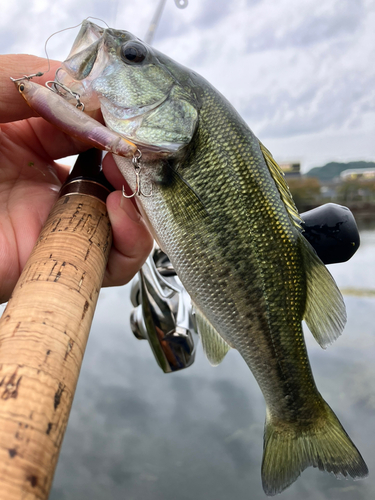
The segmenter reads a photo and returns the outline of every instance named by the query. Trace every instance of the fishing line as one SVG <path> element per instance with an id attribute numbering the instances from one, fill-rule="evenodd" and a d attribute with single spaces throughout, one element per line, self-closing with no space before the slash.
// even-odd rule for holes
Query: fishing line
<path id="1" fill-rule="evenodd" d="M 80 22 L 80 23 L 74 26 L 65 28 L 61 30 L 59 30 L 51 34 L 47 39 L 44 46 L 44 49 L 48 63 L 48 68 L 46 72 L 50 71 L 50 59 L 47 50 L 47 45 L 50 39 L 57 34 L 61 33 L 68 30 L 74 29 L 82 25 L 83 22 Z M 103 20 L 99 18 L 91 16 L 88 16 L 88 17 L 83 20 L 85 21 L 91 19 L 97 20 L 100 21 L 105 24 L 108 29 L 110 29 L 109 25 Z M 37 76 L 41 76 L 45 73 L 43 73 L 40 75 Z"/>

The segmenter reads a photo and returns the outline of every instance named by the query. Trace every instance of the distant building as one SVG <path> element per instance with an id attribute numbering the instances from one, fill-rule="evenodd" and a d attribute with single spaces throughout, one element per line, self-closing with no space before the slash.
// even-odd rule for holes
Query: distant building
<path id="1" fill-rule="evenodd" d="M 289 162 L 291 163 L 278 163 L 280 167 L 286 176 L 300 176 L 301 174 L 300 169 L 301 171 L 301 164 L 297 162 L 293 163 Z"/>
<path id="2" fill-rule="evenodd" d="M 344 181 L 355 180 L 375 180 L 375 169 L 373 168 L 360 168 L 356 169 L 348 169 L 341 172 L 340 176 L 340 180 Z"/>

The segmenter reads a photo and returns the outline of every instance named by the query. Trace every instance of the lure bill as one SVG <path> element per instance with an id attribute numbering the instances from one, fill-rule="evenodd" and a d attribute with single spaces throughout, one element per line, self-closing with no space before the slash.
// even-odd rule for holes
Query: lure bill
<path id="1" fill-rule="evenodd" d="M 132 158 L 138 149 L 135 144 L 125 139 L 120 135 L 100 123 L 67 101 L 60 95 L 48 88 L 33 82 L 27 78 L 13 81 L 20 93 L 27 103 L 33 110 L 50 123 L 54 125 L 67 134 L 85 143 L 90 146 L 124 157 Z"/>

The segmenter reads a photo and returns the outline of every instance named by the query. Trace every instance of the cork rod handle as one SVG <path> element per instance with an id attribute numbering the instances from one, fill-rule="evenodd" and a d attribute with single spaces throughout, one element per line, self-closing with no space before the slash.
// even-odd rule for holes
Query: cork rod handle
<path id="1" fill-rule="evenodd" d="M 104 201 L 93 196 L 67 189 L 68 193 L 59 198 L 44 227 L 0 320 L 0 498 L 5 500 L 44 500 L 48 498 L 78 378 L 88 336 L 111 245 L 111 229 Z"/>

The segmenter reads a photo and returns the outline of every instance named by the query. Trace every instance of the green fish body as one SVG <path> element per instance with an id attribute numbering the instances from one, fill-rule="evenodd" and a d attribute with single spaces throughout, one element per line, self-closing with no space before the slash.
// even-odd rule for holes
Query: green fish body
<path id="1" fill-rule="evenodd" d="M 142 191 L 153 195 L 136 197 L 140 207 L 158 243 L 167 254 L 192 300 L 205 353 L 212 364 L 218 364 L 231 347 L 237 349 L 255 376 L 267 404 L 262 471 L 263 488 L 268 495 L 279 493 L 293 482 L 309 465 L 340 475 L 358 478 L 367 475 L 366 464 L 334 414 L 316 388 L 306 350 L 301 323 L 304 318 L 319 344 L 324 348 L 340 335 L 346 320 L 342 297 L 331 276 L 302 234 L 299 217 L 282 174 L 271 155 L 225 98 L 200 76 L 176 63 L 127 32 L 100 28 L 85 21 L 69 57 L 64 64 L 64 82 L 87 98 L 88 105 L 99 102 L 107 126 L 137 144 L 142 153 L 140 178 Z M 134 167 L 131 161 L 117 157 L 117 165 L 131 188 L 136 189 Z"/>

